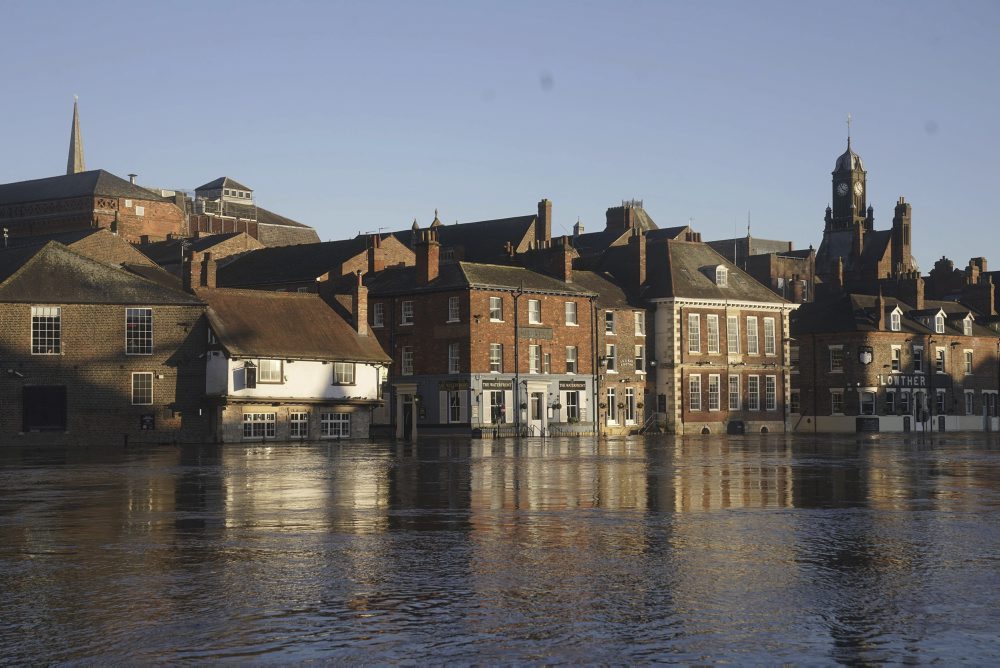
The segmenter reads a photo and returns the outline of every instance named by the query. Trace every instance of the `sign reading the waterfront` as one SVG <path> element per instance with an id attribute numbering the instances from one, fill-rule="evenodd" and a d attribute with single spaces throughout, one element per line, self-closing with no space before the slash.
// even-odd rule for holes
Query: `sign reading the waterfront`
<path id="1" fill-rule="evenodd" d="M 482 382 L 482 390 L 513 390 L 513 379 L 484 379 Z"/>
<path id="2" fill-rule="evenodd" d="M 925 375 L 907 375 L 893 374 L 891 375 L 878 375 L 878 381 L 880 386 L 897 387 L 905 387 L 922 388 L 927 387 L 927 379 Z"/>
<path id="3" fill-rule="evenodd" d="M 560 380 L 558 386 L 560 391 L 586 390 L 586 381 L 578 380 L 574 380 L 570 381 L 566 380 Z"/>

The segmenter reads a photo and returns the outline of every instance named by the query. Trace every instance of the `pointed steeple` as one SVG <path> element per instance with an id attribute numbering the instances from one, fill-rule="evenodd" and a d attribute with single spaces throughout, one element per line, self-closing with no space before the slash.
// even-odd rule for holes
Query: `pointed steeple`
<path id="1" fill-rule="evenodd" d="M 74 102 L 73 115 L 67 167 L 67 175 L 86 171 L 84 160 L 82 137 L 80 129 L 78 110 L 78 99 L 75 95 Z"/>

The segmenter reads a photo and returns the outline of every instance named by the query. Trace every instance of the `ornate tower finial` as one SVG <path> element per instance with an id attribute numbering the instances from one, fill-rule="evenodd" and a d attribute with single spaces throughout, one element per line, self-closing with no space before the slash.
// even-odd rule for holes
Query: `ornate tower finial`
<path id="1" fill-rule="evenodd" d="M 80 129 L 78 110 L 78 97 L 74 95 L 73 120 L 72 118 L 71 135 L 67 166 L 67 175 L 86 171 L 84 160 L 82 137 Z"/>

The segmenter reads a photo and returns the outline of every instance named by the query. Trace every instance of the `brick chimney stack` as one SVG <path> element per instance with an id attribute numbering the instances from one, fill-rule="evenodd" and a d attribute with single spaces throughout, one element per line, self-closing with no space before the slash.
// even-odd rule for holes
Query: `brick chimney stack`
<path id="1" fill-rule="evenodd" d="M 633 278 L 631 287 L 637 291 L 646 283 L 646 241 L 645 234 L 637 229 L 633 228 L 633 232 L 628 241 L 628 249 L 629 273 Z"/>
<path id="2" fill-rule="evenodd" d="M 881 331 L 885 330 L 885 303 L 881 287 L 880 285 L 876 300 L 876 308 L 877 312 L 876 316 L 877 320 L 877 330 Z"/>
<path id="3" fill-rule="evenodd" d="M 552 202 L 547 199 L 541 199 L 538 204 L 538 213 L 536 221 L 535 234 L 535 238 L 536 242 L 542 242 L 551 240 L 552 218 Z"/>
<path id="4" fill-rule="evenodd" d="M 369 332 L 368 323 L 368 289 L 363 283 L 361 270 L 355 273 L 356 280 L 352 288 L 352 314 L 356 331 L 362 336 L 368 336 Z"/>
<path id="5" fill-rule="evenodd" d="M 381 239 L 379 234 L 369 235 L 368 256 L 368 272 L 375 273 L 382 271 L 385 267 L 385 259 L 384 252 L 381 247 Z"/>
<path id="6" fill-rule="evenodd" d="M 217 262 L 212 256 L 211 252 L 205 252 L 203 258 L 201 276 L 201 286 L 209 288 L 216 288 L 217 282 Z"/>
<path id="7" fill-rule="evenodd" d="M 554 276 L 567 283 L 572 283 L 573 278 L 572 263 L 574 250 L 569 241 L 568 236 L 564 235 L 552 241 L 552 246 L 548 251 L 551 256 L 551 269 Z"/>
<path id="8" fill-rule="evenodd" d="M 192 292 L 197 288 L 201 286 L 201 275 L 202 267 L 201 254 L 195 251 L 191 251 L 189 255 L 183 259 L 182 274 L 182 286 L 185 291 Z"/>
<path id="9" fill-rule="evenodd" d="M 428 229 L 420 231 L 420 237 L 417 243 L 416 254 L 417 285 L 426 285 L 437 278 L 439 271 L 440 244 L 437 239 L 436 230 Z"/>

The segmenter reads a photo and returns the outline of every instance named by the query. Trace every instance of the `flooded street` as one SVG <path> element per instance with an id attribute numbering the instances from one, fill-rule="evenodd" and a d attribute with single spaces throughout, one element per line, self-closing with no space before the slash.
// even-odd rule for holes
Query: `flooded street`
<path id="1" fill-rule="evenodd" d="M 0 661 L 7 663 L 299 662 L 620 663 L 668 662 L 801 663 L 995 663 L 1000 657 L 1000 446 L 995 435 L 942 435 L 934 439 L 757 436 L 491 442 L 426 438 L 417 445 L 375 442 L 38 451 L 0 450 Z"/>

